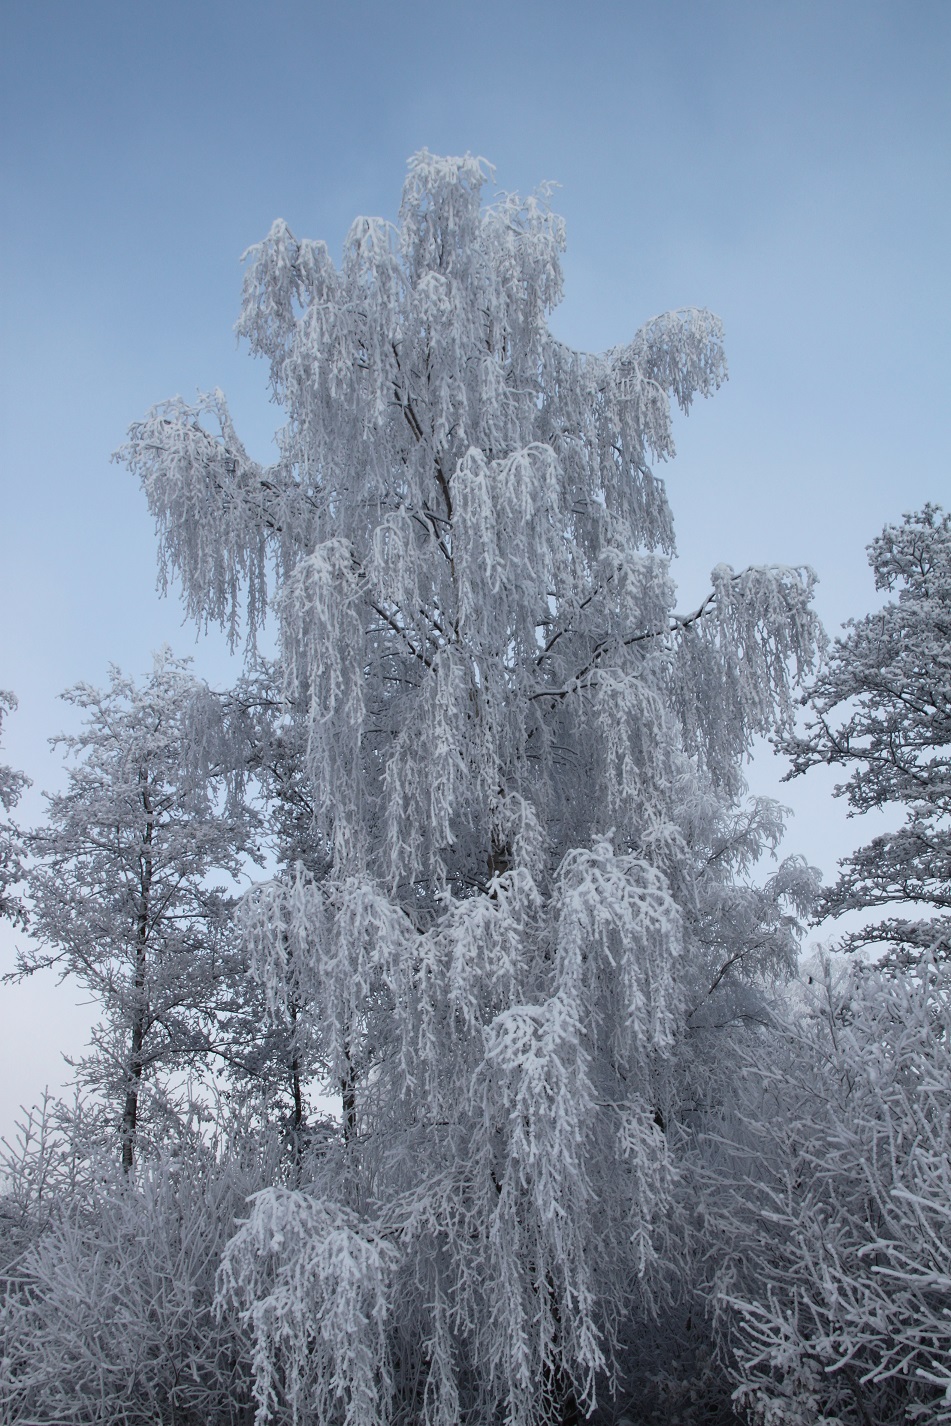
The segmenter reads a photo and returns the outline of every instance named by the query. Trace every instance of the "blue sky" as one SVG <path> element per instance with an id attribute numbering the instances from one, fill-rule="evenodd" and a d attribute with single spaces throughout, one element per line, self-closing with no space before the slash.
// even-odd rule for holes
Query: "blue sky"
<path id="1" fill-rule="evenodd" d="M 930 499 L 951 504 L 948 427 L 951 114 L 951 6 L 944 0 L 706 3 L 683 0 L 481 3 L 164 0 L 162 4 L 5 0 L 0 5 L 0 140 L 2 144 L 0 427 L 1 684 L 20 696 L 2 756 L 36 780 L 25 816 L 36 818 L 59 773 L 45 743 L 69 718 L 55 694 L 77 680 L 104 681 L 110 660 L 139 673 L 166 639 L 219 684 L 233 674 L 220 639 L 196 641 L 175 600 L 157 600 L 152 525 L 135 482 L 109 459 L 129 424 L 161 397 L 222 385 L 251 450 L 265 458 L 278 415 L 268 407 L 264 371 L 234 344 L 243 249 L 263 237 L 275 216 L 338 250 L 357 214 L 396 215 L 406 158 L 416 149 L 485 155 L 508 190 L 557 179 L 556 206 L 567 219 L 566 298 L 552 323 L 562 339 L 595 350 L 629 339 L 644 319 L 671 306 L 708 305 L 724 319 L 731 383 L 678 426 L 678 459 L 665 470 L 677 523 L 684 606 L 696 601 L 717 561 L 811 563 L 820 574 L 819 611 L 830 630 L 877 603 L 863 548 L 884 523 Z M 64 1078 L 57 1049 L 79 1050 L 88 1013 L 49 982 L 0 991 L 0 1134 L 17 1105 Z M 831 874 L 836 857 L 873 831 L 846 825 L 819 773 L 779 792 L 798 812 L 787 842 Z M 755 787 L 771 790 L 781 772 L 765 755 L 751 769 Z M 11 963 L 11 936 L 3 932 L 0 961 Z"/>

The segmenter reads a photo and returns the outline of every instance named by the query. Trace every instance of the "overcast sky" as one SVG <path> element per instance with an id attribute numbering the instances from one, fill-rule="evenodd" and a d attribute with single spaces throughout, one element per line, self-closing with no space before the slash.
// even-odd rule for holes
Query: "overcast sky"
<path id="1" fill-rule="evenodd" d="M 120 0 L 1 0 L 0 27 L 2 368 L 1 372 L 0 684 L 19 696 L 1 757 L 35 779 L 23 818 L 36 821 L 61 772 L 45 741 L 69 721 L 57 692 L 77 681 L 104 682 L 110 662 L 144 674 L 153 649 L 167 640 L 213 682 L 225 685 L 235 673 L 220 639 L 196 641 L 175 599 L 157 599 L 152 525 L 136 482 L 109 459 L 129 424 L 159 399 L 222 385 L 251 452 L 266 459 L 278 414 L 268 406 L 264 370 L 234 344 L 243 252 L 281 215 L 297 235 L 325 239 L 336 254 L 355 215 L 396 216 L 407 156 L 417 149 L 482 155 L 495 165 L 499 187 L 526 191 L 545 179 L 561 183 L 554 204 L 567 219 L 566 296 L 552 323 L 560 338 L 590 351 L 628 340 L 645 319 L 672 306 L 707 305 L 724 319 L 731 382 L 677 425 L 679 458 L 664 470 L 677 523 L 683 607 L 695 605 L 714 563 L 811 563 L 820 575 L 818 608 L 829 630 L 878 603 L 863 549 L 884 523 L 930 500 L 951 504 L 948 419 L 951 111 L 951 5 L 945 0 L 716 3 L 681 0 L 326 3 L 322 0 Z M 59 1050 L 80 1051 L 90 1012 L 52 976 L 27 986 L 0 988 L 0 1134 L 8 1134 L 16 1106 L 66 1079 Z M 779 791 L 798 813 L 786 841 L 831 875 L 836 859 L 876 829 L 846 825 L 822 773 Z M 767 751 L 750 770 L 756 790 L 776 790 L 783 770 Z M 2 932 L 0 969 L 12 965 L 12 936 Z"/>

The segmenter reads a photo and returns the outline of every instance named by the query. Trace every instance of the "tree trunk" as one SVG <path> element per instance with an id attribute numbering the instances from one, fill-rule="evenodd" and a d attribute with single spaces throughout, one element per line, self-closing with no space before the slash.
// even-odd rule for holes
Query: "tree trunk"
<path id="1" fill-rule="evenodd" d="M 582 1417 L 572 1381 L 563 1364 L 563 1355 L 558 1351 L 553 1365 L 546 1366 L 543 1370 L 543 1390 L 546 1409 L 546 1418 L 551 1426 L 581 1426 Z M 545 1279 L 553 1321 L 560 1327 L 561 1323 L 561 1313 L 556 1298 L 555 1285 L 549 1274 Z"/>
<path id="2" fill-rule="evenodd" d="M 295 1001 L 290 1000 L 289 1009 L 292 1031 L 292 1053 L 290 1067 L 290 1084 L 293 1102 L 290 1141 L 295 1177 L 299 1172 L 302 1154 L 302 1134 L 304 1123 L 303 1095 L 297 1037 L 298 1007 Z"/>
<path id="3" fill-rule="evenodd" d="M 581 1426 L 583 1419 L 571 1379 L 560 1364 L 545 1369 L 543 1378 L 547 1420 L 551 1426 Z"/>
<path id="4" fill-rule="evenodd" d="M 147 984 L 147 948 L 153 863 L 152 854 L 154 815 L 148 788 L 148 772 L 140 771 L 139 780 L 142 785 L 142 801 L 146 819 L 139 859 L 139 895 L 136 919 L 133 1020 L 126 1092 L 121 1131 L 121 1158 L 123 1170 L 128 1174 L 133 1166 L 137 1131 L 138 1105 L 144 1059 L 143 1051 L 147 1020 L 146 988 Z"/>
<path id="5" fill-rule="evenodd" d="M 352 1059 L 349 1038 L 344 1041 L 345 1071 L 341 1081 L 343 1132 L 345 1144 L 349 1144 L 355 1135 L 356 1129 L 356 1102 L 355 1073 Z"/>

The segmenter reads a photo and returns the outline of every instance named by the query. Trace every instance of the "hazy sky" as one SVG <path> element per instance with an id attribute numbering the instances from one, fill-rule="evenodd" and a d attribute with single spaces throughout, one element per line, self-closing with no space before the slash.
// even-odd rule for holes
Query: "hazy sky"
<path id="1" fill-rule="evenodd" d="M 45 740 L 69 721 L 56 693 L 75 681 L 104 682 L 110 661 L 144 674 L 153 648 L 168 640 L 215 683 L 233 675 L 220 638 L 196 643 L 175 599 L 157 600 L 152 522 L 133 479 L 108 460 L 130 423 L 165 396 L 222 385 L 251 451 L 265 458 L 278 415 L 268 407 L 264 370 L 234 344 L 243 252 L 281 215 L 298 235 L 325 239 L 336 253 L 357 214 L 396 215 L 406 158 L 417 149 L 482 155 L 495 164 L 501 188 L 526 190 L 549 178 L 562 184 L 554 203 L 567 219 L 566 298 L 552 325 L 566 342 L 595 350 L 628 340 L 644 319 L 671 306 L 708 305 L 724 319 L 731 382 L 677 425 L 679 456 L 665 471 L 677 523 L 684 607 L 695 605 L 713 563 L 811 563 L 820 574 L 819 610 L 829 629 L 877 604 L 863 549 L 884 523 L 930 499 L 951 505 L 948 422 L 951 115 L 951 3 L 682 0 L 351 3 L 295 0 L 135 0 L 4 0 L 0 3 L 2 456 L 0 685 L 19 695 L 1 757 L 35 778 L 23 817 L 35 820 L 60 773 Z M 51 974 L 41 983 L 0 990 L 0 1134 L 8 1133 L 16 1106 L 66 1077 L 58 1050 L 80 1050 L 89 1013 Z M 831 874 L 836 858 L 875 829 L 846 826 L 821 773 L 779 792 L 798 812 L 786 842 Z M 781 771 L 768 752 L 750 770 L 756 789 L 774 790 Z M 12 936 L 2 933 L 0 970 L 12 965 Z"/>

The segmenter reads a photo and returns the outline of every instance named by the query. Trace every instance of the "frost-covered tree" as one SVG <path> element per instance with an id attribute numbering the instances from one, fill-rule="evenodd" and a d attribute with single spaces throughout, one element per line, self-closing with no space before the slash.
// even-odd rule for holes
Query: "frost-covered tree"
<path id="1" fill-rule="evenodd" d="M 309 1088 L 327 1069 L 319 1050 L 320 1022 L 310 1003 L 308 989 L 293 949 L 287 944 L 281 972 L 284 984 L 279 996 L 241 975 L 221 1004 L 223 1028 L 232 1045 L 229 1068 L 236 1089 L 246 1092 L 271 1123 L 280 1122 L 287 1147 L 298 1160 L 308 1140 L 321 1131 L 320 1123 L 309 1122 Z M 257 791 L 256 800 L 262 811 L 261 836 L 282 877 L 301 865 L 318 878 L 326 869 L 326 846 L 313 827 L 313 794 L 307 773 L 306 724 L 282 693 L 280 671 L 261 659 L 228 696 L 228 719 L 241 740 L 240 762 Z"/>
<path id="2" fill-rule="evenodd" d="M 852 769 L 850 779 L 835 791 L 848 799 L 851 816 L 894 805 L 907 811 L 900 829 L 880 834 L 841 863 L 838 881 L 824 892 L 819 910 L 823 917 L 870 909 L 886 913 L 882 919 L 844 938 L 847 950 L 869 944 L 890 947 L 894 958 L 906 964 L 933 950 L 945 957 L 951 953 L 951 516 L 928 504 L 920 513 L 906 514 L 901 524 L 886 527 L 867 549 L 877 588 L 898 594 L 880 610 L 848 625 L 805 699 L 814 715 L 804 737 L 788 737 L 783 746 L 792 759 L 792 777 L 820 763 Z"/>
<path id="3" fill-rule="evenodd" d="M 411 161 L 398 223 L 357 219 L 337 267 L 322 242 L 298 241 L 280 221 L 250 254 L 239 331 L 269 364 L 273 395 L 286 414 L 275 465 L 259 466 L 237 438 L 223 395 L 166 402 L 133 428 L 123 457 L 142 480 L 159 527 L 162 578 L 180 577 L 190 613 L 252 638 L 271 601 L 278 621 L 283 692 L 306 787 L 306 833 L 299 855 L 243 901 L 244 943 L 276 1016 L 306 1003 L 326 1082 L 341 1094 L 341 1135 L 317 1161 L 309 1187 L 260 1193 L 226 1255 L 220 1294 L 253 1324 L 259 1416 L 282 1410 L 313 1421 L 570 1421 L 594 1407 L 597 1390 L 622 1395 L 636 1321 L 654 1314 L 682 1285 L 672 1213 L 682 1134 L 705 1094 L 703 1063 L 716 1039 L 762 1015 L 762 990 L 794 957 L 796 916 L 812 886 L 806 868 L 788 861 L 764 887 L 749 883 L 749 867 L 777 839 L 777 809 L 764 802 L 741 808 L 743 751 L 790 715 L 790 676 L 810 670 L 818 639 L 806 570 L 716 567 L 712 587 L 689 612 L 678 614 L 669 566 L 674 534 L 665 489 L 648 462 L 673 455 L 670 403 L 712 393 L 725 375 L 719 322 L 704 310 L 667 313 L 603 356 L 574 352 L 551 335 L 545 318 L 561 296 L 562 225 L 541 194 L 482 201 L 487 165 L 421 153 Z"/>
<path id="4" fill-rule="evenodd" d="M 6 916 L 16 921 L 22 920 L 23 910 L 21 902 L 12 889 L 22 880 L 23 872 L 22 856 L 23 852 L 21 836 L 15 826 L 4 818 L 0 818 L 0 917 Z M 24 775 L 5 765 L 0 765 L 0 811 L 8 816 L 30 782 Z M 16 700 L 12 694 L 0 690 L 0 730 L 1 732 L 4 712 L 16 708 Z"/>
<path id="5" fill-rule="evenodd" d="M 103 1012 L 90 1051 L 78 1068 L 79 1083 L 96 1090 L 107 1106 L 124 1168 L 131 1168 L 146 1106 L 161 1118 L 164 1089 L 172 1072 L 201 1064 L 212 1046 L 220 991 L 237 973 L 231 926 L 232 893 L 212 878 L 224 876 L 227 884 L 242 873 L 255 821 L 227 764 L 219 763 L 225 740 L 219 699 L 167 651 L 156 656 L 151 676 L 141 687 L 115 669 L 105 691 L 79 684 L 63 696 L 86 715 L 80 732 L 55 739 L 74 757 L 65 791 L 49 798 L 47 822 L 29 838 L 31 922 L 38 942 L 19 953 L 18 975 L 55 965 L 89 991 Z"/>

